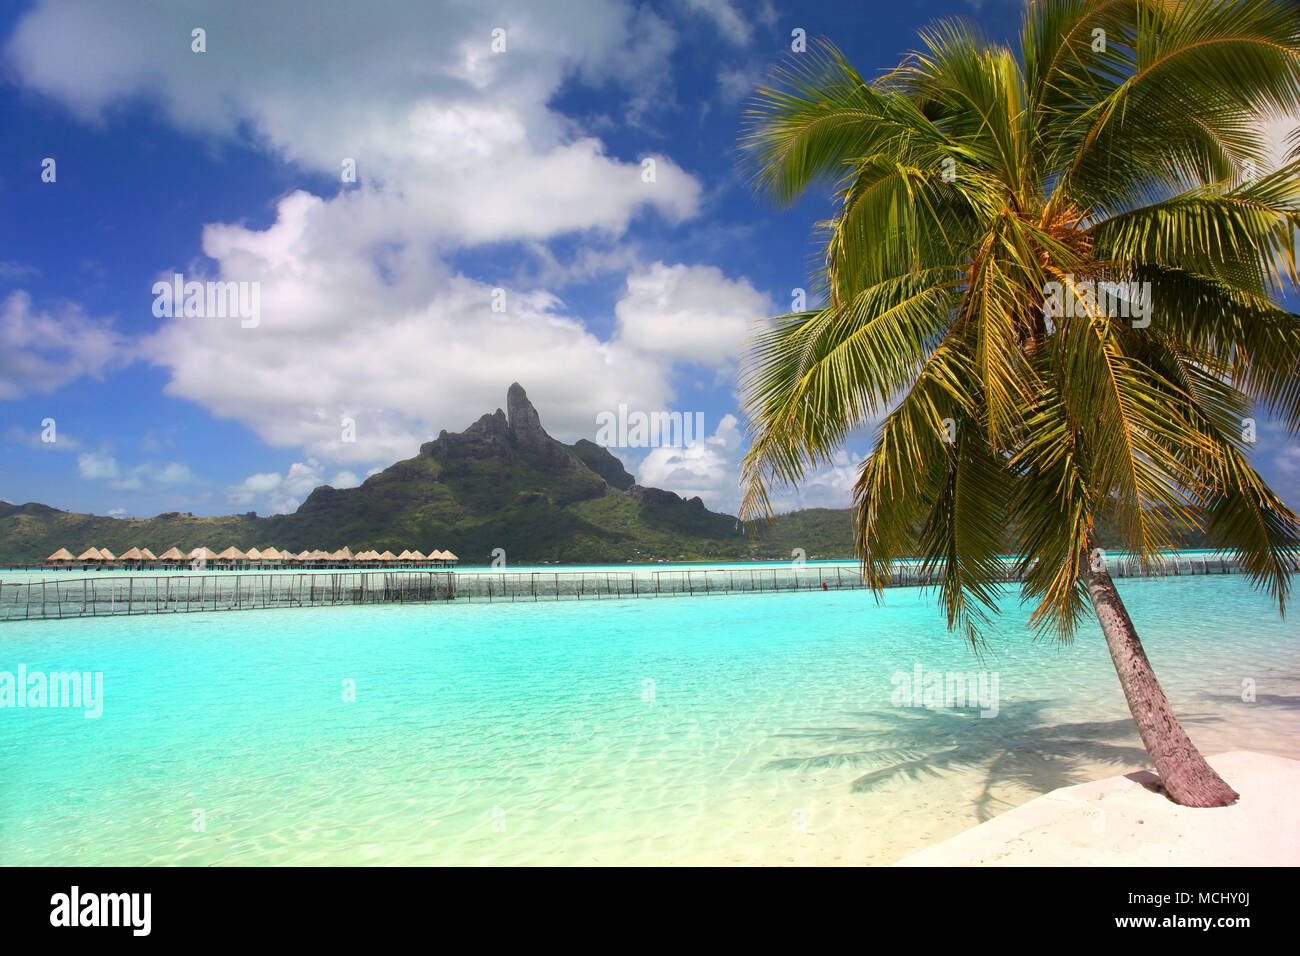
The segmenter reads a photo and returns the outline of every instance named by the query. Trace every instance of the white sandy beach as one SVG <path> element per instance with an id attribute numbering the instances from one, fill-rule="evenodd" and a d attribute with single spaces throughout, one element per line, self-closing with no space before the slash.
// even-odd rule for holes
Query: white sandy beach
<path id="1" fill-rule="evenodd" d="M 1197 810 L 1179 806 L 1149 787 L 1159 779 L 1152 771 L 1140 771 L 1055 790 L 967 831 L 899 861 L 899 866 L 964 866 L 987 865 L 1040 866 L 1300 866 L 1300 809 L 1294 795 L 1300 788 L 1300 761 L 1248 751 L 1236 751 L 1209 757 L 1209 762 L 1242 796 L 1233 807 Z"/>

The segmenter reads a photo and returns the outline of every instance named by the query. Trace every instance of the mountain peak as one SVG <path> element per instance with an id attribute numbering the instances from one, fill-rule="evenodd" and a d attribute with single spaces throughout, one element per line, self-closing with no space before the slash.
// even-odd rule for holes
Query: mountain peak
<path id="1" fill-rule="evenodd" d="M 515 382 L 508 389 L 506 413 L 510 430 L 518 444 L 525 448 L 537 448 L 549 442 L 550 438 L 540 424 L 540 417 L 536 409 L 529 400 L 524 389 L 519 383 Z"/>

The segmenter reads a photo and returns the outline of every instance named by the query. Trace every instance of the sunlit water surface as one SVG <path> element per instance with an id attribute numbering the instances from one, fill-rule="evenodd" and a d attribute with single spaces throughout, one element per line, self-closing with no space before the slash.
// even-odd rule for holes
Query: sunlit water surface
<path id="1" fill-rule="evenodd" d="M 1017 597 L 1012 597 L 981 661 L 945 627 L 932 599 L 916 589 L 898 589 L 878 605 L 866 592 L 814 592 L 596 602 L 346 607 L 0 624 L 0 672 L 91 671 L 103 674 L 103 716 L 88 720 L 78 709 L 0 708 L 0 864 L 509 864 L 889 863 L 1054 788 L 1146 765 L 1098 630 L 1090 623 L 1071 647 L 1032 641 Z M 1206 753 L 1249 748 L 1300 758 L 1300 646 L 1296 630 L 1238 575 L 1120 582 L 1158 674 L 1193 738 Z M 924 674 L 983 670 L 998 677 L 997 716 L 982 718 L 976 708 L 899 707 L 896 674 L 912 675 L 919 663 Z"/>

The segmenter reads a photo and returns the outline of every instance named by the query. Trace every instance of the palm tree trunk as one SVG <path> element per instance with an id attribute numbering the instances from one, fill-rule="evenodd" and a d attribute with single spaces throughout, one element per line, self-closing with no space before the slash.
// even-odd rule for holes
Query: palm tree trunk
<path id="1" fill-rule="evenodd" d="M 1152 760 L 1167 794 L 1177 804 L 1194 807 L 1214 807 L 1231 805 L 1239 796 L 1209 765 L 1182 728 L 1156 678 L 1131 619 L 1102 560 L 1086 562 L 1083 578 L 1127 702 L 1144 746 Z"/>

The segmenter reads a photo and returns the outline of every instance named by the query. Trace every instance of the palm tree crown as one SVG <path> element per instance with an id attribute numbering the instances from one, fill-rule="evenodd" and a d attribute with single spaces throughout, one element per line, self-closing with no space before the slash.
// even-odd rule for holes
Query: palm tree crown
<path id="1" fill-rule="evenodd" d="M 780 202 L 792 202 L 818 181 L 835 183 L 835 215 L 822 225 L 825 256 L 817 277 L 823 307 L 778 317 L 758 334 L 741 378 L 753 440 L 743 468 L 745 518 L 770 513 L 769 492 L 829 460 L 851 432 L 879 421 L 879 434 L 855 486 L 856 545 L 869 582 L 883 587 L 891 559 L 919 553 L 937 573 L 948 622 L 975 642 L 1000 590 L 1001 553 L 1015 553 L 1037 624 L 1068 640 L 1086 607 L 1088 564 L 1097 557 L 1099 526 L 1113 528 L 1127 549 L 1149 561 L 1177 543 L 1176 527 L 1187 522 L 1203 529 L 1211 545 L 1234 553 L 1251 577 L 1284 607 L 1290 585 L 1288 551 L 1300 543 L 1298 518 L 1249 464 L 1254 414 L 1268 413 L 1293 434 L 1300 429 L 1300 318 L 1279 306 L 1281 291 L 1297 286 L 1296 240 L 1300 232 L 1300 142 L 1274 172 L 1264 125 L 1271 118 L 1300 115 L 1300 20 L 1293 3 L 1273 0 L 1037 0 L 1025 12 L 1018 52 L 985 40 L 963 21 L 945 21 L 922 34 L 922 49 L 870 83 L 829 43 L 796 55 L 756 95 L 743 145 L 758 187 Z"/>

